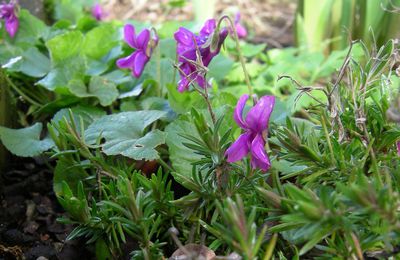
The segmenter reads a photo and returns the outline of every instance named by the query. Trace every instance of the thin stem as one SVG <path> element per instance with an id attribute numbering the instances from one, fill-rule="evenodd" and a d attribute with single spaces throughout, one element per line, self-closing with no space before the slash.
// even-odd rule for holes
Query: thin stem
<path id="1" fill-rule="evenodd" d="M 211 105 L 211 103 L 209 99 L 208 90 L 208 86 L 207 86 L 208 84 L 206 80 L 205 78 L 205 80 L 207 85 L 205 86 L 204 91 L 204 95 L 202 95 L 204 98 L 207 104 L 208 109 L 213 123 L 215 126 L 216 122 L 216 117 Z"/>
<path id="2" fill-rule="evenodd" d="M 204 93 L 200 91 L 198 92 L 202 95 L 206 102 L 208 110 L 210 114 L 213 123 L 215 126 L 216 120 L 216 118 L 214 113 L 212 109 L 211 103 L 209 99 L 208 90 L 208 83 L 206 78 L 207 68 L 203 63 L 199 47 L 195 38 L 193 38 L 194 44 L 195 44 L 196 54 L 196 60 L 201 64 L 198 64 L 200 69 L 201 68 L 204 72 L 204 80 L 205 84 L 204 89 Z"/>
<path id="3" fill-rule="evenodd" d="M 161 81 L 161 52 L 159 47 L 157 48 L 156 49 L 156 63 L 157 61 L 156 70 L 156 74 L 158 85 L 157 83 L 158 89 L 158 96 L 161 97 L 162 97 L 162 86 L 160 85 Z"/>
<path id="4" fill-rule="evenodd" d="M 326 124 L 325 116 L 323 113 L 321 116 L 321 121 L 324 131 L 327 141 L 331 157 L 331 160 L 333 164 L 335 161 L 334 153 L 332 144 L 331 143 L 330 137 L 328 132 Z"/>
<path id="5" fill-rule="evenodd" d="M 162 165 L 162 166 L 170 171 L 170 172 L 174 172 L 175 170 L 169 165 L 160 157 L 158 160 L 158 163 Z"/>
<path id="6" fill-rule="evenodd" d="M 224 15 L 219 20 L 217 28 L 219 28 L 220 24 L 224 19 L 228 20 L 232 31 L 234 32 L 234 38 L 236 45 L 236 50 L 238 54 L 241 65 L 245 76 L 245 80 L 249 91 L 250 96 L 254 95 L 253 94 L 253 89 L 251 85 L 250 78 L 246 68 L 244 58 L 241 51 L 240 46 L 239 39 L 236 28 L 233 21 L 232 20 L 229 16 L 225 15 Z"/>
<path id="7" fill-rule="evenodd" d="M 27 101 L 31 103 L 33 105 L 40 106 L 42 105 L 32 99 L 28 96 L 22 91 L 9 79 L 8 75 L 5 74 L 5 78 L 8 84 L 20 95 Z"/>

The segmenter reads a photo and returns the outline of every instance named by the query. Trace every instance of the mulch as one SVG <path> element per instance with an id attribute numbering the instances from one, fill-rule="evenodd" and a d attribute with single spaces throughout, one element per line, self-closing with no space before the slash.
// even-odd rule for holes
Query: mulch
<path id="1" fill-rule="evenodd" d="M 68 225 L 64 225 L 57 222 L 57 218 L 61 217 L 65 215 L 64 211 L 58 202 L 54 194 L 52 183 L 53 174 L 46 166 L 31 160 L 22 160 L 18 159 L 8 169 L 2 173 L 4 185 L 1 190 L 0 199 L 0 259 L 37 259 L 41 260 L 52 259 L 91 259 L 93 254 L 86 249 L 84 242 L 78 240 L 70 241 L 66 241 L 66 237 L 72 230 L 74 226 Z"/>

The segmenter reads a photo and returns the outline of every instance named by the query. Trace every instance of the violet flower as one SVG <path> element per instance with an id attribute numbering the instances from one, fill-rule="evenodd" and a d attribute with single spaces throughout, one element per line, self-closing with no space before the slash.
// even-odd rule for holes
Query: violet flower
<path id="1" fill-rule="evenodd" d="M 247 37 L 247 31 L 245 27 L 240 23 L 240 13 L 237 13 L 235 17 L 235 21 L 234 22 L 237 33 L 239 39 L 242 39 Z"/>
<path id="2" fill-rule="evenodd" d="M 106 14 L 103 9 L 101 5 L 98 3 L 96 3 L 92 8 L 91 13 L 92 11 L 92 15 L 97 21 L 101 21 L 106 15 Z"/>
<path id="3" fill-rule="evenodd" d="M 396 142 L 397 152 L 398 156 L 400 156 L 400 141 L 398 141 Z"/>
<path id="4" fill-rule="evenodd" d="M 200 87 L 204 88 L 207 84 L 203 74 L 199 72 L 198 67 L 199 66 L 196 53 L 198 48 L 201 57 L 202 65 L 207 67 L 213 58 L 218 54 L 223 43 L 227 36 L 228 32 L 225 28 L 218 32 L 218 43 L 215 50 L 211 52 L 211 39 L 216 28 L 216 19 L 208 19 L 205 23 L 199 34 L 197 35 L 185 28 L 181 27 L 174 35 L 174 37 L 177 42 L 177 51 L 179 66 L 179 71 L 181 78 L 178 84 L 178 91 L 181 92 L 188 90 L 189 86 L 192 82 L 197 82 Z"/>
<path id="5" fill-rule="evenodd" d="M 145 66 L 150 59 L 154 48 L 155 48 L 158 43 L 158 38 L 155 34 L 152 38 L 150 30 L 146 29 L 137 35 L 136 35 L 134 26 L 128 24 L 124 26 L 124 34 L 125 42 L 131 47 L 136 50 L 130 55 L 124 58 L 118 59 L 116 63 L 118 67 L 123 69 L 126 68 L 131 69 L 134 77 L 139 78 L 143 71 Z"/>
<path id="6" fill-rule="evenodd" d="M 265 171 L 269 169 L 271 165 L 267 154 L 265 148 L 266 141 L 264 136 L 267 135 L 269 119 L 275 103 L 275 96 L 263 96 L 249 111 L 245 119 L 243 119 L 243 110 L 249 97 L 248 95 L 243 95 L 239 100 L 235 109 L 234 115 L 234 119 L 236 122 L 245 132 L 239 136 L 239 138 L 227 149 L 225 154 L 228 162 L 234 162 L 240 160 L 250 152 L 251 154 L 251 164 L 253 169 L 258 168 Z"/>
<path id="7" fill-rule="evenodd" d="M 13 38 L 15 35 L 18 29 L 19 25 L 19 20 L 16 14 L 17 6 L 17 1 L 10 1 L 7 5 L 7 3 L 0 4 L 0 19 L 3 19 L 5 22 L 5 28 L 11 38 Z"/>

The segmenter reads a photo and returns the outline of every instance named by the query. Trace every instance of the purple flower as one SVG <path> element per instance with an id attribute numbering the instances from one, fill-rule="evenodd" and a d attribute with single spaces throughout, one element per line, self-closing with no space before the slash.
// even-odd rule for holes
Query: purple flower
<path id="1" fill-rule="evenodd" d="M 237 13 L 235 17 L 235 21 L 234 22 L 237 33 L 239 39 L 242 39 L 247 37 L 247 31 L 245 27 L 240 23 L 240 13 Z"/>
<path id="2" fill-rule="evenodd" d="M 103 9 L 101 5 L 97 3 L 98 4 L 95 4 L 92 8 L 91 13 L 92 11 L 92 15 L 97 21 L 101 21 L 106 15 L 106 14 Z"/>
<path id="3" fill-rule="evenodd" d="M 240 160 L 250 152 L 251 154 L 251 164 L 253 169 L 258 168 L 265 171 L 269 169 L 271 165 L 267 154 L 265 148 L 266 141 L 264 137 L 267 133 L 268 129 L 268 124 L 271 113 L 272 113 L 275 102 L 275 96 L 263 96 L 249 111 L 245 119 L 243 119 L 243 110 L 249 97 L 248 95 L 243 95 L 239 100 L 235 109 L 234 115 L 234 119 L 239 126 L 245 131 L 227 150 L 225 154 L 228 162 L 234 162 Z"/>
<path id="4" fill-rule="evenodd" d="M 203 73 L 200 73 L 198 68 L 196 51 L 198 48 L 203 65 L 207 67 L 213 58 L 218 54 L 223 43 L 227 36 L 228 32 L 225 28 L 218 32 L 218 45 L 215 51 L 211 51 L 211 39 L 216 28 L 216 22 L 214 18 L 206 21 L 203 27 L 198 35 L 196 35 L 192 32 L 182 27 L 174 34 L 174 37 L 177 42 L 177 51 L 179 66 L 179 70 L 181 78 L 178 84 L 178 91 L 182 92 L 189 89 L 189 85 L 193 82 L 197 82 L 199 86 L 204 88 L 207 84 L 204 77 Z"/>
<path id="5" fill-rule="evenodd" d="M 10 3 L 6 4 L 7 3 L 0 4 L 0 19 L 4 19 L 5 23 L 5 26 L 6 30 L 12 39 L 15 35 L 17 31 L 19 26 L 19 22 L 18 18 L 16 14 L 17 6 L 16 7 L 17 2 L 15 1 L 10 1 Z"/>
<path id="6" fill-rule="evenodd" d="M 158 42 L 158 38 L 155 34 L 152 39 L 150 30 L 146 29 L 137 35 L 136 35 L 134 26 L 128 24 L 124 26 L 124 34 L 125 42 L 131 47 L 136 50 L 130 55 L 124 58 L 118 59 L 116 64 L 120 68 L 126 68 L 131 69 L 134 77 L 139 78 L 143 71 L 145 66 L 150 59 L 152 53 Z"/>
<path id="7" fill-rule="evenodd" d="M 397 149 L 397 153 L 400 157 L 400 141 L 397 141 L 396 144 Z"/>

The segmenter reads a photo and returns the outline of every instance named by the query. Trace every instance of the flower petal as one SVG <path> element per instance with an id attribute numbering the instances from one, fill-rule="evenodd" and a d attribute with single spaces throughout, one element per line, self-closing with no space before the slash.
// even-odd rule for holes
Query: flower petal
<path id="1" fill-rule="evenodd" d="M 234 112 L 234 119 L 239 126 L 244 129 L 246 129 L 248 128 L 246 123 L 243 119 L 243 110 L 247 101 L 250 95 L 244 94 L 239 99 Z"/>
<path id="2" fill-rule="evenodd" d="M 124 37 L 125 41 L 129 46 L 133 48 L 137 48 L 135 42 L 136 35 L 134 26 L 130 24 L 126 24 L 124 27 Z"/>
<path id="3" fill-rule="evenodd" d="M 116 63 L 118 67 L 122 69 L 126 69 L 127 68 L 132 69 L 134 66 L 135 57 L 137 52 L 134 52 L 134 53 L 126 57 L 118 59 Z"/>
<path id="4" fill-rule="evenodd" d="M 150 31 L 147 29 L 145 29 L 137 36 L 136 41 L 136 48 L 139 49 L 143 50 L 145 51 L 148 45 L 150 38 Z"/>
<path id="5" fill-rule="evenodd" d="M 267 154 L 266 155 L 265 146 L 265 141 L 262 136 L 262 134 L 257 134 L 253 141 L 252 141 L 250 150 L 252 155 L 251 164 L 253 169 L 257 168 L 266 171 L 270 168 L 271 164 Z"/>
<path id="6" fill-rule="evenodd" d="M 187 47 L 191 47 L 194 46 L 194 42 L 193 40 L 194 34 L 190 31 L 185 28 L 181 27 L 180 27 L 176 33 L 175 31 L 174 37 L 178 44 L 179 45 L 183 45 Z"/>
<path id="7" fill-rule="evenodd" d="M 149 59 L 146 55 L 144 51 L 137 51 L 136 54 L 134 61 L 133 75 L 137 78 L 139 78 L 141 75 L 147 62 L 149 61 Z"/>
<path id="8" fill-rule="evenodd" d="M 180 68 L 179 71 L 181 79 L 180 80 L 178 83 L 178 90 L 179 92 L 183 92 L 186 90 L 188 90 L 190 81 L 191 80 L 190 77 L 193 78 L 192 70 L 190 64 L 186 63 L 182 63 L 179 67 Z"/>
<path id="9" fill-rule="evenodd" d="M 216 27 L 216 20 L 214 19 L 210 19 L 206 21 L 199 34 L 202 37 L 207 37 L 214 32 L 214 31 Z"/>
<path id="10" fill-rule="evenodd" d="M 95 19 L 99 21 L 102 20 L 102 19 L 104 15 L 103 10 L 101 5 L 97 3 L 98 4 L 95 4 L 92 8 L 92 15 Z"/>
<path id="11" fill-rule="evenodd" d="M 4 4 L 0 4 L 0 18 L 3 19 L 9 18 L 14 16 L 15 18 L 15 5 L 12 3 L 8 3 L 10 4 L 2 3 Z"/>
<path id="12" fill-rule="evenodd" d="M 247 31 L 245 27 L 241 24 L 240 23 L 236 23 L 235 26 L 237 33 L 239 39 L 242 39 L 247 37 Z"/>
<path id="13" fill-rule="evenodd" d="M 13 38 L 15 35 L 17 31 L 19 26 L 19 22 L 18 18 L 14 16 L 9 19 L 6 19 L 5 24 L 6 29 L 11 38 Z"/>
<path id="14" fill-rule="evenodd" d="M 230 162 L 234 162 L 240 160 L 248 154 L 250 149 L 249 150 L 250 139 L 250 135 L 249 133 L 245 133 L 240 135 L 238 139 L 226 150 L 225 154 L 227 157 L 227 161 Z"/>
<path id="15" fill-rule="evenodd" d="M 271 113 L 272 113 L 275 102 L 275 97 L 273 96 L 262 96 L 255 106 L 250 109 L 246 117 L 246 122 L 248 126 L 248 127 L 257 132 L 261 132 L 267 129 L 268 127 L 268 123 Z"/>
<path id="16" fill-rule="evenodd" d="M 182 93 L 183 92 L 187 90 L 188 90 L 189 86 L 189 83 L 187 79 L 183 77 L 179 80 L 178 85 L 178 91 Z"/>

